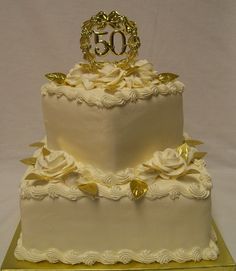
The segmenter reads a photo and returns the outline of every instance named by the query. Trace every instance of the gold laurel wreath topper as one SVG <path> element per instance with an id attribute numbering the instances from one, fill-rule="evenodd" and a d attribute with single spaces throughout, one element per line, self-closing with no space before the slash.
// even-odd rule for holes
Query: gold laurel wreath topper
<path id="1" fill-rule="evenodd" d="M 118 61 L 114 62 L 121 67 L 126 68 L 133 62 L 138 53 L 138 49 L 140 46 L 140 40 L 137 34 L 137 30 L 136 23 L 130 20 L 126 17 L 121 15 L 116 11 L 112 11 L 109 15 L 100 10 L 100 12 L 83 23 L 82 28 L 80 42 L 80 47 L 82 51 L 85 60 L 87 60 L 94 69 L 98 67 L 105 61 L 97 61 L 98 58 L 108 54 L 110 52 L 118 56 L 126 56 Z M 93 48 L 91 41 L 92 37 L 94 41 L 95 48 Z M 116 42 L 119 37 L 121 42 L 120 41 L 118 48 Z M 112 29 L 112 32 L 108 33 L 107 28 Z"/>

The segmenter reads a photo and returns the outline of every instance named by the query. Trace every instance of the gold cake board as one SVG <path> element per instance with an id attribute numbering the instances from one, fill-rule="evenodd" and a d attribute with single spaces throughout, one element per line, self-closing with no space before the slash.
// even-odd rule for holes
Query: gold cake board
<path id="1" fill-rule="evenodd" d="M 23 270 L 41 271 L 50 270 L 78 270 L 83 271 L 92 270 L 97 271 L 101 270 L 105 271 L 112 270 L 133 270 L 131 271 L 142 270 L 154 271 L 156 270 L 187 271 L 191 270 L 198 271 L 202 270 L 211 271 L 236 271 L 236 266 L 234 261 L 228 250 L 220 233 L 215 224 L 214 223 L 214 227 L 217 235 L 220 254 L 217 260 L 213 261 L 189 262 L 185 263 L 181 263 L 171 262 L 167 264 L 151 263 L 153 264 L 144 264 L 133 262 L 126 264 L 105 265 L 97 263 L 91 266 L 87 266 L 83 264 L 72 265 L 68 265 L 60 263 L 51 264 L 47 262 L 32 263 L 25 261 L 18 261 L 14 256 L 14 250 L 21 231 L 19 224 L 17 228 L 11 243 L 1 267 L 1 271 L 5 271 L 16 270 L 18 271 Z"/>

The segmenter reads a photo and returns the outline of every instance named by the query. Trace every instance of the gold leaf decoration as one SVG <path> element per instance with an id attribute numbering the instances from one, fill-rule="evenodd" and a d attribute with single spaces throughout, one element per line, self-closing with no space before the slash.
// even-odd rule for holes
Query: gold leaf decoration
<path id="1" fill-rule="evenodd" d="M 195 146 L 203 144 L 203 142 L 198 140 L 190 139 L 186 139 L 185 142 L 186 143 L 190 146 L 195 147 Z"/>
<path id="2" fill-rule="evenodd" d="M 188 169 L 178 176 L 178 178 L 182 177 L 189 174 L 198 174 L 201 172 L 197 169 L 189 168 L 191 169 Z"/>
<path id="3" fill-rule="evenodd" d="M 187 143 L 183 143 L 185 144 L 180 145 L 177 149 L 178 154 L 184 159 L 186 160 L 184 161 L 188 161 L 190 148 L 188 144 Z"/>
<path id="4" fill-rule="evenodd" d="M 49 73 L 45 75 L 47 79 L 48 79 L 59 84 L 63 84 L 65 83 L 66 75 L 66 74 L 58 72 L 54 72 L 56 73 Z"/>
<path id="5" fill-rule="evenodd" d="M 79 184 L 78 188 L 83 192 L 86 194 L 90 195 L 91 196 L 96 197 L 98 194 L 98 187 L 96 183 L 87 183 L 85 184 Z"/>
<path id="6" fill-rule="evenodd" d="M 117 89 L 117 85 L 112 85 L 114 86 L 110 85 L 112 86 L 106 86 L 105 91 L 106 92 L 111 93 L 116 91 Z"/>
<path id="7" fill-rule="evenodd" d="M 29 174 L 24 178 L 27 180 L 43 180 L 47 181 L 47 178 L 44 178 L 46 177 L 39 174 L 35 173 L 31 173 Z"/>
<path id="8" fill-rule="evenodd" d="M 195 152 L 193 157 L 195 158 L 193 159 L 201 159 L 208 153 L 206 152 Z"/>
<path id="9" fill-rule="evenodd" d="M 189 169 L 184 173 L 187 174 L 199 174 L 199 170 L 195 169 L 191 168 L 193 169 Z"/>
<path id="10" fill-rule="evenodd" d="M 26 158 L 19 161 L 26 165 L 30 165 L 34 166 L 36 164 L 37 158 L 35 157 L 28 157 L 30 158 Z"/>
<path id="11" fill-rule="evenodd" d="M 47 156 L 51 153 L 50 152 L 47 148 L 43 147 L 42 152 L 43 156 Z"/>
<path id="12" fill-rule="evenodd" d="M 157 79 L 163 84 L 169 83 L 170 82 L 174 80 L 179 77 L 178 75 L 171 73 L 161 73 L 157 75 Z"/>
<path id="13" fill-rule="evenodd" d="M 141 199 L 146 193 L 148 191 L 148 187 L 147 183 L 144 182 L 140 180 L 132 180 L 130 183 L 130 188 L 133 196 L 135 200 Z"/>
<path id="14" fill-rule="evenodd" d="M 35 142 L 29 145 L 31 147 L 41 148 L 46 144 L 43 142 Z"/>
<path id="15" fill-rule="evenodd" d="M 125 76 L 129 76 L 137 72 L 139 67 L 137 66 L 133 66 L 135 67 L 129 67 L 126 71 Z"/>

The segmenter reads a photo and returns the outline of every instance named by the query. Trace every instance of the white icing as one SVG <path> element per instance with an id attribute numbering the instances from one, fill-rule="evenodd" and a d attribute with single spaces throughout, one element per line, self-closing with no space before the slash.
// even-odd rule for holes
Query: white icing
<path id="1" fill-rule="evenodd" d="M 207 248 L 194 247 L 188 250 L 181 248 L 173 251 L 166 249 L 164 249 L 157 251 L 144 250 L 140 251 L 135 251 L 127 249 L 122 249 L 118 251 L 107 250 L 102 252 L 92 251 L 82 252 L 73 250 L 65 251 L 61 251 L 55 248 L 50 248 L 45 251 L 41 251 L 36 249 L 27 249 L 23 246 L 22 241 L 22 236 L 20 236 L 17 245 L 15 252 L 16 258 L 20 260 L 25 260 L 33 262 L 38 262 L 46 260 L 51 263 L 62 262 L 68 264 L 74 264 L 83 263 L 87 265 L 91 265 L 97 262 L 104 264 L 114 264 L 118 262 L 126 264 L 133 260 L 139 262 L 143 263 L 147 263 L 158 262 L 162 264 L 167 263 L 171 261 L 175 261 L 180 263 L 188 261 L 215 260 L 219 254 L 219 250 L 216 244 L 216 239 L 211 239 Z M 216 237 L 216 235 L 212 233 L 212 237 Z"/>
<path id="2" fill-rule="evenodd" d="M 48 147 L 54 150 L 62 150 L 73 156 L 74 159 L 85 164 L 90 164 L 104 171 L 109 171 L 116 172 L 122 169 L 131 167 L 132 168 L 141 163 L 148 160 L 156 150 L 163 150 L 166 148 L 173 148 L 179 145 L 183 142 L 183 125 L 182 102 L 182 95 L 173 95 L 153 97 L 146 100 L 140 100 L 136 103 L 129 103 L 122 107 L 115 107 L 111 109 L 93 107 L 84 103 L 78 106 L 76 102 L 70 102 L 64 97 L 58 99 L 56 95 L 53 96 L 49 95 L 42 97 L 42 102 L 47 138 Z M 109 94 L 108 100 L 103 100 L 106 102 L 114 98 L 114 95 L 119 94 L 119 100 L 123 101 L 121 93 L 117 92 L 113 95 Z M 95 96 L 91 96 L 94 101 Z"/>
<path id="3" fill-rule="evenodd" d="M 146 166 L 155 171 L 160 172 L 160 177 L 164 179 L 169 179 L 174 177 L 175 178 L 183 174 L 189 167 L 190 162 L 192 161 L 194 152 L 196 152 L 196 148 L 191 148 L 191 152 L 190 152 L 188 157 L 188 161 L 185 161 L 183 157 L 179 155 L 175 149 L 172 149 L 168 148 L 163 151 L 157 151 L 154 155 L 152 159 L 144 164 Z"/>
<path id="4" fill-rule="evenodd" d="M 129 102 L 135 102 L 138 100 L 142 100 L 150 98 L 152 96 L 176 94 L 179 94 L 183 92 L 184 86 L 180 81 L 174 80 L 166 84 L 161 84 L 156 78 L 158 73 L 153 69 L 152 65 L 145 60 L 139 60 L 130 68 L 133 69 L 133 73 L 129 74 L 114 64 L 106 62 L 102 68 L 95 72 L 86 69 L 84 63 L 76 64 L 75 67 L 68 73 L 66 80 L 67 85 L 59 85 L 54 82 L 48 83 L 43 86 L 41 91 L 43 95 L 55 95 L 59 98 L 65 96 L 69 101 L 74 100 L 78 103 L 86 103 L 90 106 L 95 106 L 100 107 L 111 108 L 115 106 L 121 106 Z"/>
<path id="5" fill-rule="evenodd" d="M 173 200 L 182 196 L 191 199 L 204 199 L 210 196 L 210 190 L 206 189 L 203 184 L 191 183 L 186 183 L 177 181 L 176 180 L 174 184 L 173 181 L 158 181 L 148 186 L 150 187 L 148 191 L 144 197 L 150 200 L 155 200 L 155 199 L 169 196 Z M 55 198 L 62 197 L 74 201 L 82 198 L 88 196 L 81 191 L 75 186 L 68 186 L 63 183 L 48 183 L 43 185 L 31 186 L 23 184 L 21 186 L 21 199 L 34 199 L 41 200 L 46 197 Z M 116 185 L 109 187 L 99 184 L 98 183 L 99 197 L 104 198 L 115 200 L 119 200 L 123 197 L 127 197 L 133 200 L 133 197 L 131 193 L 129 183 L 121 186 Z"/>
<path id="6" fill-rule="evenodd" d="M 64 176 L 69 172 L 74 170 L 76 169 L 76 165 L 74 159 L 69 155 L 65 152 L 61 151 L 52 151 L 54 152 L 50 152 L 50 154 L 46 155 L 38 155 L 36 162 L 35 167 L 33 171 L 36 174 L 40 175 L 44 178 L 54 182 L 58 182 Z"/>
<path id="7" fill-rule="evenodd" d="M 116 173 L 108 172 L 104 172 L 90 165 L 86 165 L 74 161 L 66 152 L 50 150 L 50 154 L 45 156 L 41 149 L 35 152 L 34 156 L 37 158 L 35 167 L 29 167 L 26 173 L 27 177 L 30 173 L 34 173 L 46 179 L 40 183 L 36 175 L 35 180 L 27 180 L 26 176 L 21 183 L 21 197 L 24 199 L 34 198 L 35 199 L 42 199 L 47 196 L 52 198 L 63 197 L 72 200 L 77 200 L 87 195 L 78 189 L 78 185 L 82 183 L 96 182 L 98 187 L 98 196 L 114 200 L 118 200 L 123 197 L 133 198 L 130 188 L 129 181 L 137 179 L 147 182 L 149 189 L 145 196 L 147 199 L 154 200 L 154 199 L 169 196 L 173 199 L 177 198 L 181 195 L 188 198 L 204 199 L 210 195 L 212 185 L 210 176 L 207 171 L 203 160 L 196 159 L 192 160 L 194 152 L 197 152 L 196 148 L 190 147 L 189 161 L 185 161 L 177 152 L 176 149 L 167 149 L 162 152 L 158 150 L 150 160 L 133 168 L 128 168 Z M 188 169 L 195 169 L 198 174 L 188 174 Z"/>
<path id="8" fill-rule="evenodd" d="M 66 81 L 69 85 L 78 87 L 84 90 L 98 89 L 114 91 L 116 90 L 142 88 L 148 85 L 154 85 L 160 82 L 156 79 L 157 75 L 157 72 L 153 70 L 152 65 L 146 60 L 137 60 L 131 67 L 131 71 L 126 71 L 118 66 L 114 63 L 104 63 L 101 68 L 95 71 L 88 70 L 88 65 L 82 63 L 76 64 L 74 68 L 70 70 L 69 74 L 67 76 Z"/>

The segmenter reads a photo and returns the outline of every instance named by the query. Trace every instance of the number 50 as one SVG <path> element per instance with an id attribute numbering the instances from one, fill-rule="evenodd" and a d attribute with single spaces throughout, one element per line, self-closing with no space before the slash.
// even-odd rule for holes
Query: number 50
<path id="1" fill-rule="evenodd" d="M 127 45 L 126 42 L 126 38 L 123 32 L 119 30 L 116 30 L 110 33 L 110 40 L 108 43 L 107 41 L 102 39 L 102 36 L 108 34 L 108 32 L 99 32 L 93 31 L 94 33 L 94 40 L 95 44 L 102 44 L 104 48 L 102 49 L 96 46 L 95 49 L 95 54 L 99 56 L 102 56 L 108 53 L 109 49 L 110 50 L 116 55 L 121 55 L 125 53 Z M 116 34 L 120 34 L 122 41 L 121 51 L 118 53 L 115 48 L 114 39 Z"/>

